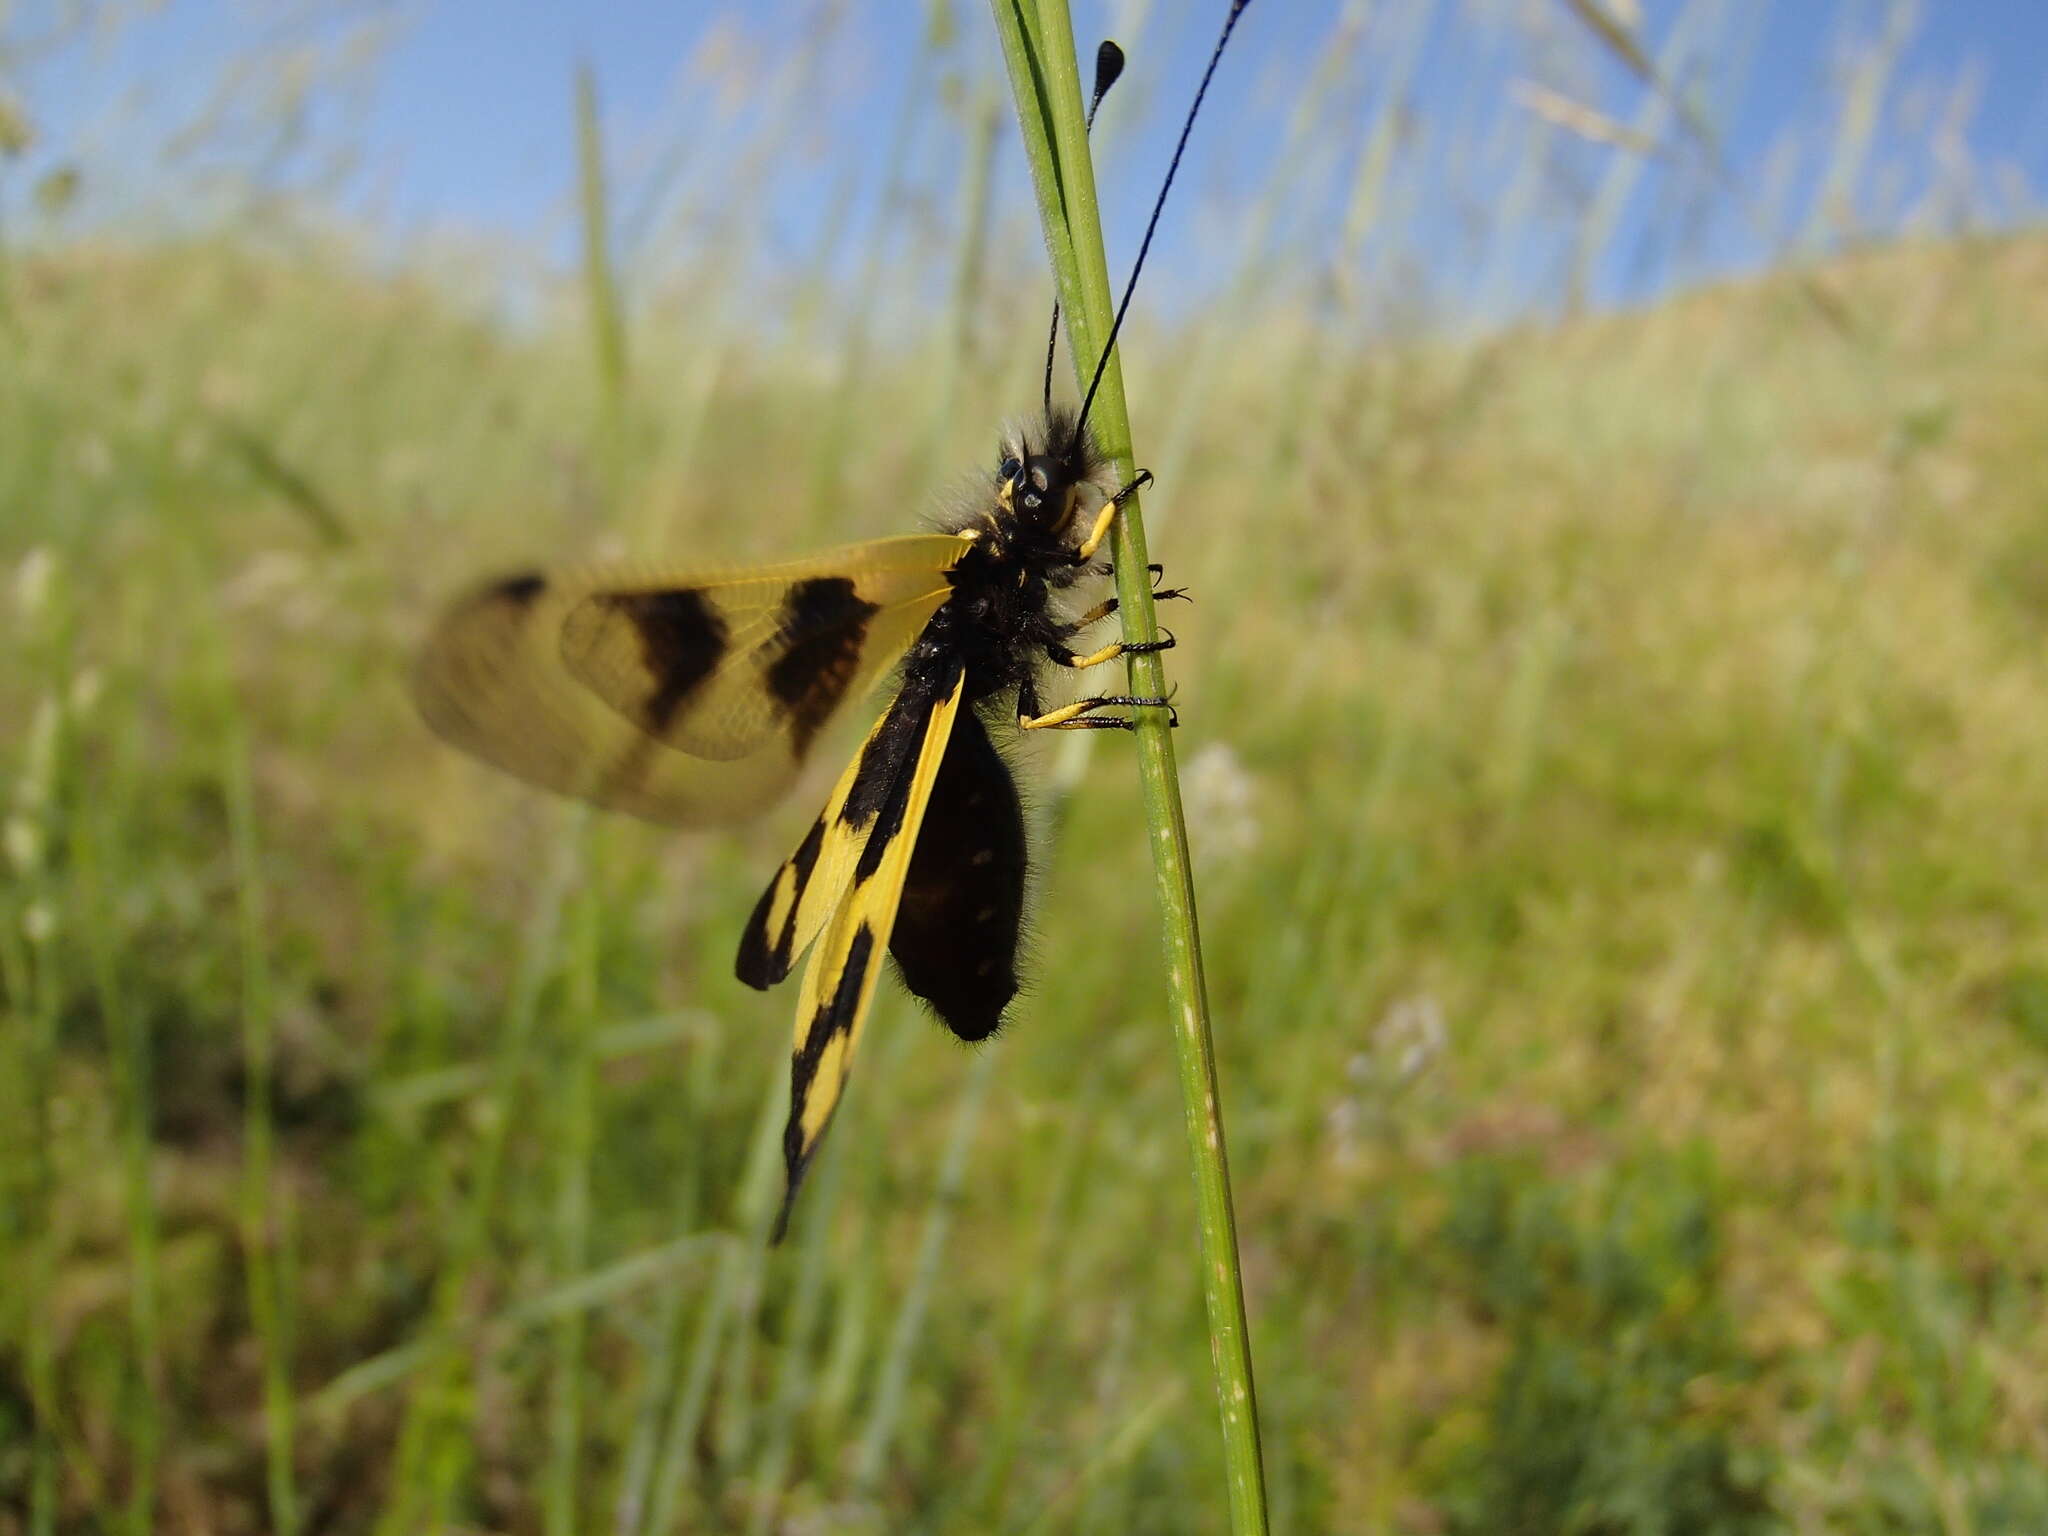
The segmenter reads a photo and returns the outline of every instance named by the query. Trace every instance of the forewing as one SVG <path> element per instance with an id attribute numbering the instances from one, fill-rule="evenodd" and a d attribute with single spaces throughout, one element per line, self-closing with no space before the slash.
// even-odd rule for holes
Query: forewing
<path id="1" fill-rule="evenodd" d="M 690 754 L 599 693 L 568 665 L 566 639 L 572 615 L 587 614 L 592 600 L 632 593 L 640 614 L 661 616 L 637 627 L 661 659 L 658 690 L 666 690 L 672 723 L 686 717 L 700 689 L 728 698 L 737 678 L 760 674 L 734 667 L 731 649 L 735 635 L 758 658 L 765 628 L 799 584 L 837 575 L 887 594 L 930 588 L 920 601 L 882 604 L 864 630 L 853 671 L 831 700 L 809 695 L 804 747 L 835 706 L 853 697 L 901 654 L 945 595 L 944 569 L 963 546 L 957 538 L 922 536 L 854 547 L 800 562 L 748 571 L 690 574 L 615 567 L 520 575 L 490 584 L 450 606 L 428 638 L 413 676 L 415 699 L 428 724 L 449 742 L 530 783 L 660 822 L 692 826 L 728 821 L 754 813 L 780 796 L 802 766 L 793 735 L 797 713 L 762 700 L 756 714 L 772 723 L 750 751 L 736 751 L 731 731 L 719 755 Z M 803 635 L 779 654 L 796 654 Z"/>
<path id="2" fill-rule="evenodd" d="M 903 653 L 950 591 L 945 575 L 968 544 L 954 535 L 921 535 L 877 541 L 802 561 L 694 581 L 652 573 L 641 581 L 619 581 L 592 593 L 569 613 L 562 634 L 562 657 L 570 672 L 631 723 L 681 752 L 718 762 L 750 757 L 779 742 L 785 755 L 801 763 L 819 732 L 845 702 L 862 695 Z"/>
<path id="3" fill-rule="evenodd" d="M 860 819 L 871 821 L 843 900 L 836 906 L 812 952 L 799 995 L 792 1063 L 791 1107 L 784 1138 L 787 1190 L 775 1234 L 780 1239 L 797 1190 L 843 1091 L 893 929 L 905 877 L 964 691 L 965 672 L 956 668 L 949 679 L 906 686 L 891 709 L 899 735 L 881 727 L 862 754 L 867 758 L 877 742 L 915 741 L 915 751 L 875 752 L 876 776 L 864 779 L 857 773 L 849 803 Z"/>
<path id="4" fill-rule="evenodd" d="M 890 946 L 907 987 L 932 1007 L 951 1031 L 963 1040 L 980 1041 L 994 1032 L 1018 988 L 1017 959 L 1023 916 L 1027 862 L 1025 822 L 1009 767 L 994 747 L 980 721 L 970 710 L 957 722 L 934 784 L 907 873 Z"/>

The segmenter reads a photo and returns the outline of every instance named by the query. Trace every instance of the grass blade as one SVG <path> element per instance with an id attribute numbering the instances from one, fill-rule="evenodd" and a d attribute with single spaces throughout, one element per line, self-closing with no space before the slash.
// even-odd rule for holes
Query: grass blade
<path id="1" fill-rule="evenodd" d="M 588 63 L 579 66 L 576 77 L 576 105 L 580 211 L 588 317 L 598 378 L 607 456 L 616 455 L 623 426 L 628 369 L 626 330 L 611 256 L 602 132 L 595 76 Z"/>
<path id="2" fill-rule="evenodd" d="M 226 777 L 230 830 L 237 881 L 242 964 L 243 1055 L 246 1084 L 243 1123 L 243 1165 L 239 1204 L 249 1309 L 263 1354 L 263 1410 L 269 1528 L 282 1536 L 297 1530 L 294 1478 L 294 1402 L 290 1384 L 287 1309 L 277 1261 L 280 1233 L 289 1216 L 272 1210 L 272 1096 L 273 1050 L 268 925 L 247 740 L 238 729 L 231 736 Z"/>
<path id="3" fill-rule="evenodd" d="M 1251 1359 L 1187 836 L 1171 736 L 1163 711 L 1143 711 L 1134 735 L 1165 936 L 1169 995 L 1201 1231 L 1201 1272 L 1223 1436 L 1233 1533 L 1265 1532 L 1267 1515 Z M 1083 85 L 1065 0 L 1040 0 L 1034 37 L 1018 0 L 992 0 L 1041 214 L 1069 327 L 1072 355 L 1082 373 L 1091 373 L 1114 316 L 1086 129 Z M 1157 638 L 1141 511 L 1134 495 L 1116 525 L 1114 562 L 1125 642 Z M 1120 363 L 1112 356 L 1103 372 L 1093 420 L 1097 439 L 1127 481 L 1136 472 Z M 1128 674 L 1134 695 L 1164 695 L 1166 679 L 1158 652 L 1131 657 Z"/>

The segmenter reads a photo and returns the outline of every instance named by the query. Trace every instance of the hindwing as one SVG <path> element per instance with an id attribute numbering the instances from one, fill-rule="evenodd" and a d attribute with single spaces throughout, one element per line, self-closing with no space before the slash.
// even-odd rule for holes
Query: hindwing
<path id="1" fill-rule="evenodd" d="M 799 995 L 792 1058 L 791 1106 L 784 1137 L 787 1189 L 775 1233 L 779 1240 L 798 1188 L 842 1094 L 894 926 L 905 879 L 960 706 L 966 678 L 957 663 L 941 678 L 908 680 L 858 758 L 839 816 L 865 823 L 848 882 L 812 950 Z"/>
<path id="2" fill-rule="evenodd" d="M 898 756 L 913 743 L 906 732 L 917 723 L 894 705 L 879 717 L 795 852 L 785 861 L 762 894 L 743 932 L 735 969 L 739 980 L 764 991 L 784 980 L 838 904 L 875 825 L 874 816 L 846 812 L 857 786 L 871 786 L 891 773 Z"/>

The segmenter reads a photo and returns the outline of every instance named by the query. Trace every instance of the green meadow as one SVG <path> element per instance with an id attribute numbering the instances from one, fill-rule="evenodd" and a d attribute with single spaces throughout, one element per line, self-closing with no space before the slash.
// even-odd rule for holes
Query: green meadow
<path id="1" fill-rule="evenodd" d="M 1039 832 L 1029 991 L 996 1041 L 964 1049 L 886 983 L 846 1100 L 783 1246 L 771 1248 L 794 990 L 754 994 L 731 975 L 739 927 L 840 764 L 754 825 L 686 835 L 564 806 L 457 756 L 420 726 L 405 691 L 411 653 L 442 600 L 512 566 L 633 555 L 701 568 L 911 529 L 1036 397 L 1045 291 L 1034 234 L 970 175 L 951 206 L 929 305 L 855 324 L 824 273 L 771 292 L 712 264 L 672 290 L 621 281 L 602 241 L 514 321 L 464 291 L 460 251 L 385 262 L 314 217 L 0 248 L 0 1532 L 1215 1532 L 1226 1522 L 1190 1188 L 1136 770 L 1122 737 L 1018 748 Z M 1625 312 L 1358 341 L 1272 273 L 1134 329 L 1126 359 L 1152 552 L 1195 601 L 1169 605 L 1170 655 L 1276 1530 L 1404 1535 L 2037 1532 L 2048 1521 L 2048 238 L 2012 233 L 1894 240 Z M 691 323 L 718 307 L 780 307 L 773 336 Z"/>

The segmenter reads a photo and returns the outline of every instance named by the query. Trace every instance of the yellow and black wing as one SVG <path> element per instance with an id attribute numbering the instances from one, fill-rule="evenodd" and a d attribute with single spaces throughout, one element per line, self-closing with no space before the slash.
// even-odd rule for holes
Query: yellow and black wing
<path id="1" fill-rule="evenodd" d="M 843 895 L 832 908 L 814 947 L 800 988 L 792 1057 L 791 1106 L 784 1137 L 787 1189 L 774 1236 L 781 1237 L 797 1190 L 842 1094 L 891 936 L 910 861 L 962 700 L 966 672 L 956 664 L 944 676 L 908 679 L 848 772 L 827 832 L 858 848 L 844 877 Z"/>
<path id="2" fill-rule="evenodd" d="M 844 813 L 857 784 L 871 784 L 888 771 L 881 760 L 893 751 L 901 730 L 898 711 L 893 707 L 878 718 L 796 850 L 778 870 L 760 898 L 743 932 L 736 962 L 737 979 L 763 991 L 783 981 L 839 903 L 875 824 L 874 818 L 849 817 Z"/>
<path id="3" fill-rule="evenodd" d="M 788 788 L 824 725 L 895 663 L 951 591 L 946 575 L 969 544 L 955 535 L 917 535 L 859 544 L 800 561 L 725 572 L 699 573 L 613 567 L 517 576 L 488 585 L 451 606 L 430 635 L 413 678 L 415 697 L 428 724 L 451 743 L 531 783 L 660 822 L 698 826 L 758 812 Z"/>

